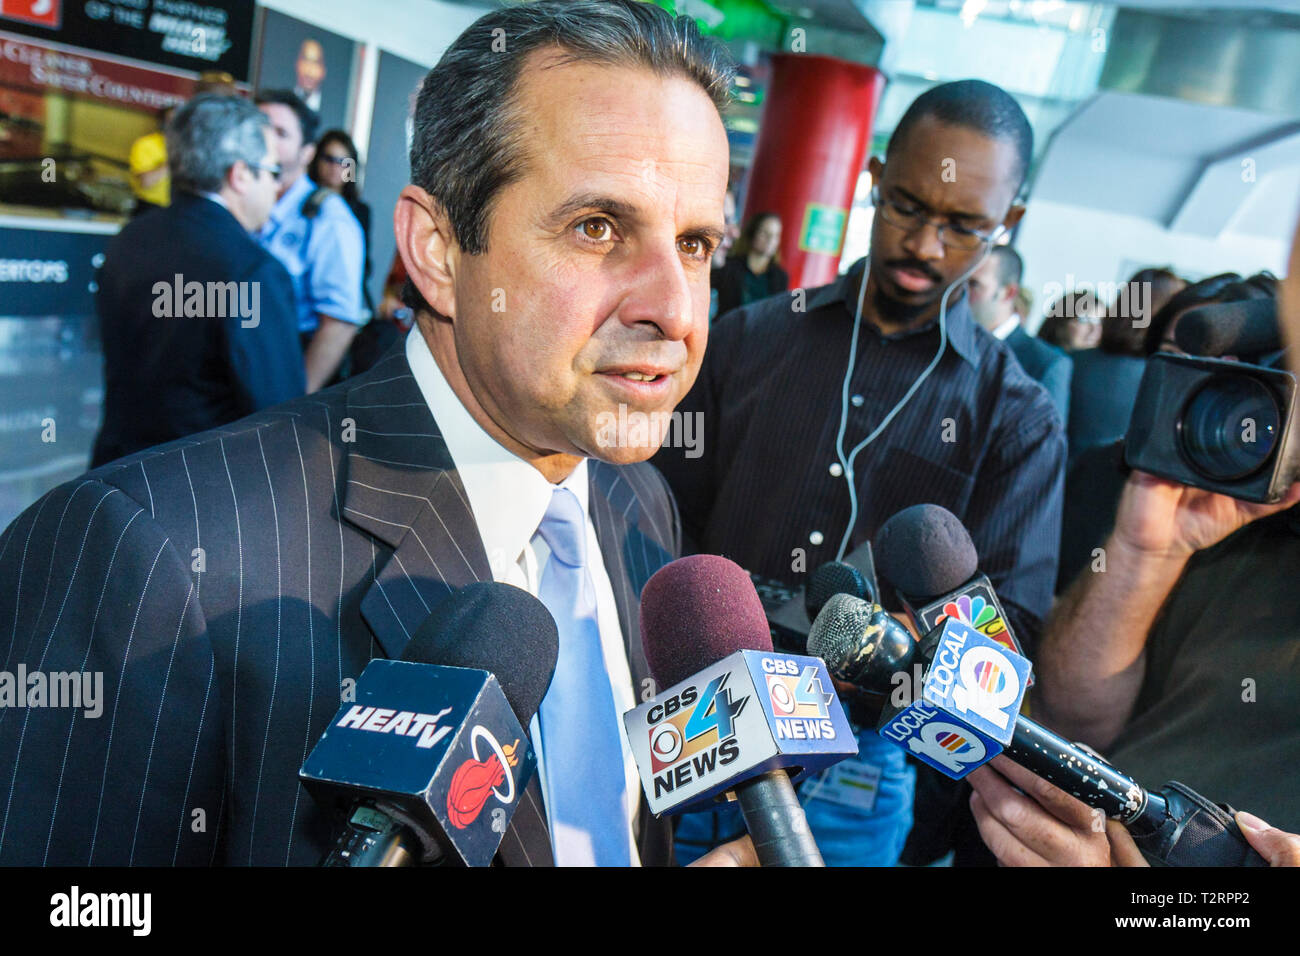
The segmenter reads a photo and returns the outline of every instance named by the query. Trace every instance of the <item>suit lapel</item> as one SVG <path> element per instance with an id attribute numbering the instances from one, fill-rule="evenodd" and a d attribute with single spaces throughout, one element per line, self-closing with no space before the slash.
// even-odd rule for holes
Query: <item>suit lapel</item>
<path id="1" fill-rule="evenodd" d="M 641 699 L 644 682 L 650 675 L 642 646 L 639 621 L 639 605 L 641 590 L 655 568 L 646 571 L 646 540 L 635 525 L 641 509 L 632 488 L 615 467 L 591 458 L 589 462 L 589 506 L 606 570 L 612 586 L 637 700 Z"/>
<path id="2" fill-rule="evenodd" d="M 636 701 L 646 700 L 656 692 L 643 647 L 640 629 L 639 603 L 642 590 L 652 574 L 675 557 L 664 546 L 641 531 L 642 505 L 633 484 L 634 469 L 623 469 L 592 459 L 589 463 L 589 506 L 618 611 Z M 668 862 L 671 858 L 671 829 L 655 820 L 643 795 L 639 793 L 640 802 L 637 842 L 642 862 Z"/>
<path id="3" fill-rule="evenodd" d="M 493 579 L 464 487 L 406 359 L 404 346 L 398 346 L 366 376 L 359 377 L 349 393 L 345 440 L 350 442 L 343 518 L 394 550 L 385 562 L 376 548 L 376 572 L 361 605 L 361 612 L 387 657 L 396 658 L 434 606 L 452 590 L 473 582 Z M 524 790 L 499 851 L 500 860 L 508 866 L 551 866 L 553 859 L 538 780 L 535 776 Z"/>
<path id="4" fill-rule="evenodd" d="M 400 346 L 350 388 L 343 437 L 350 445 L 343 517 L 395 551 L 385 562 L 376 548 L 373 582 L 362 601 L 360 610 L 386 655 L 395 659 L 430 612 L 451 590 L 476 581 L 491 580 L 490 569 L 466 494 L 446 446 Z"/>
<path id="5" fill-rule="evenodd" d="M 343 518 L 394 551 L 387 561 L 376 547 L 374 580 L 361 602 L 361 612 L 387 657 L 396 658 L 431 611 L 453 588 L 493 578 L 463 484 L 405 357 L 405 348 L 399 345 L 367 374 L 358 377 L 349 392 L 343 440 L 349 445 Z M 640 638 L 639 596 L 650 575 L 674 556 L 638 528 L 641 504 L 625 471 L 594 459 L 589 462 L 589 507 L 614 595 L 637 698 L 643 698 L 650 674 Z M 513 866 L 550 866 L 554 861 L 537 777 L 526 786 L 498 854 L 502 863 Z M 643 801 L 640 815 L 643 831 L 650 816 Z"/>

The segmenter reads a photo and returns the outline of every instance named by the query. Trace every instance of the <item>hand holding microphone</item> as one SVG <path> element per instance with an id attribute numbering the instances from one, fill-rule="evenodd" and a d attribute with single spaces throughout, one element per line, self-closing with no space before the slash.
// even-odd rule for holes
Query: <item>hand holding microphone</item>
<path id="1" fill-rule="evenodd" d="M 1150 866 L 1127 830 L 1115 819 L 1102 817 L 1100 813 L 1002 755 L 968 776 L 972 789 L 971 809 L 984 842 L 1004 866 L 1041 866 L 1045 865 L 1139 867 Z M 1235 817 L 1238 827 L 1253 850 L 1271 867 L 1300 866 L 1300 836 L 1273 828 L 1252 815 L 1238 812 Z"/>
<path id="2" fill-rule="evenodd" d="M 882 570 L 888 579 L 891 566 L 916 583 L 904 591 L 921 623 L 942 604 L 954 605 L 942 611 L 913 654 L 922 665 L 918 691 L 906 699 L 890 701 L 879 726 L 880 733 L 949 777 L 960 779 L 1004 751 L 1011 759 L 1125 826 L 1146 852 L 1174 865 L 1263 865 L 1263 859 L 1248 846 L 1226 806 L 1215 805 L 1179 782 L 1150 792 L 1097 756 L 1018 713 L 1031 675 L 1029 662 L 1007 645 L 1016 643 L 1009 630 L 997 627 L 1002 612 L 990 587 L 980 610 L 997 609 L 993 614 L 972 616 L 977 602 L 950 601 L 951 595 L 925 593 L 935 587 L 951 587 L 951 579 L 966 576 L 971 561 L 950 558 L 975 551 L 958 519 L 936 505 L 924 505 L 899 513 L 882 528 L 879 550 Z M 872 607 L 846 594 L 829 600 L 809 635 L 809 652 L 823 657 L 832 673 L 875 691 L 883 691 L 892 681 L 898 663 L 911 661 L 889 653 L 886 645 L 860 624 Z M 957 570 L 936 576 L 928 572 L 950 563 Z"/>
<path id="3" fill-rule="evenodd" d="M 1002 755 L 967 776 L 972 788 L 970 804 L 981 838 L 1003 866 L 1148 866 L 1145 859 L 1122 825 Z"/>

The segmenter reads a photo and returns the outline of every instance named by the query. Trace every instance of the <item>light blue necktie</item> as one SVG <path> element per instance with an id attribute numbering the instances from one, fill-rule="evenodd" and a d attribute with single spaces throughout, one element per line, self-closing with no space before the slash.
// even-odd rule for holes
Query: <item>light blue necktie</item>
<path id="1" fill-rule="evenodd" d="M 573 491 L 557 487 L 538 531 L 552 552 L 541 576 L 538 596 L 555 618 L 559 633 L 558 657 L 553 680 L 538 712 L 552 824 L 552 838 L 556 865 L 629 866 L 630 858 L 625 772 L 613 695 L 602 652 L 596 612 L 595 589 L 586 564 L 586 522 L 581 506 Z"/>

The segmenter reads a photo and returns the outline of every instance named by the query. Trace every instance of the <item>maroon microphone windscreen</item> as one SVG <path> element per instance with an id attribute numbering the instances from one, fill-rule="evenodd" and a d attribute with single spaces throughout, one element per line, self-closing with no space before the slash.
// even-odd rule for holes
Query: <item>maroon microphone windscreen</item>
<path id="1" fill-rule="evenodd" d="M 640 610 L 641 637 L 647 662 L 660 691 L 673 686 L 738 650 L 773 651 L 770 632 L 764 609 L 748 573 L 738 565 L 722 556 L 702 554 L 680 558 L 664 566 L 651 577 L 643 589 Z"/>

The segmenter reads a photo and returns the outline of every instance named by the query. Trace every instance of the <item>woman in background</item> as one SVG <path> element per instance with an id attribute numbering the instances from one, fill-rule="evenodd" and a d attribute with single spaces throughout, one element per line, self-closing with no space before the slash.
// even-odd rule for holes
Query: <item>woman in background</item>
<path id="1" fill-rule="evenodd" d="M 759 212 L 745 224 L 724 265 L 711 273 L 711 285 L 718 290 L 718 306 L 717 315 L 721 316 L 738 307 L 787 290 L 789 281 L 787 272 L 780 267 L 778 253 L 782 229 L 780 217 L 773 212 Z"/>
<path id="2" fill-rule="evenodd" d="M 318 185 L 339 194 L 347 203 L 362 228 L 365 246 L 362 284 L 363 300 L 368 311 L 373 315 L 375 309 L 367 287 L 372 267 L 370 256 L 370 207 L 361 200 L 358 186 L 359 172 L 358 152 L 350 136 L 344 130 L 332 129 L 323 134 L 317 142 L 315 153 L 308 167 L 308 176 Z"/>

